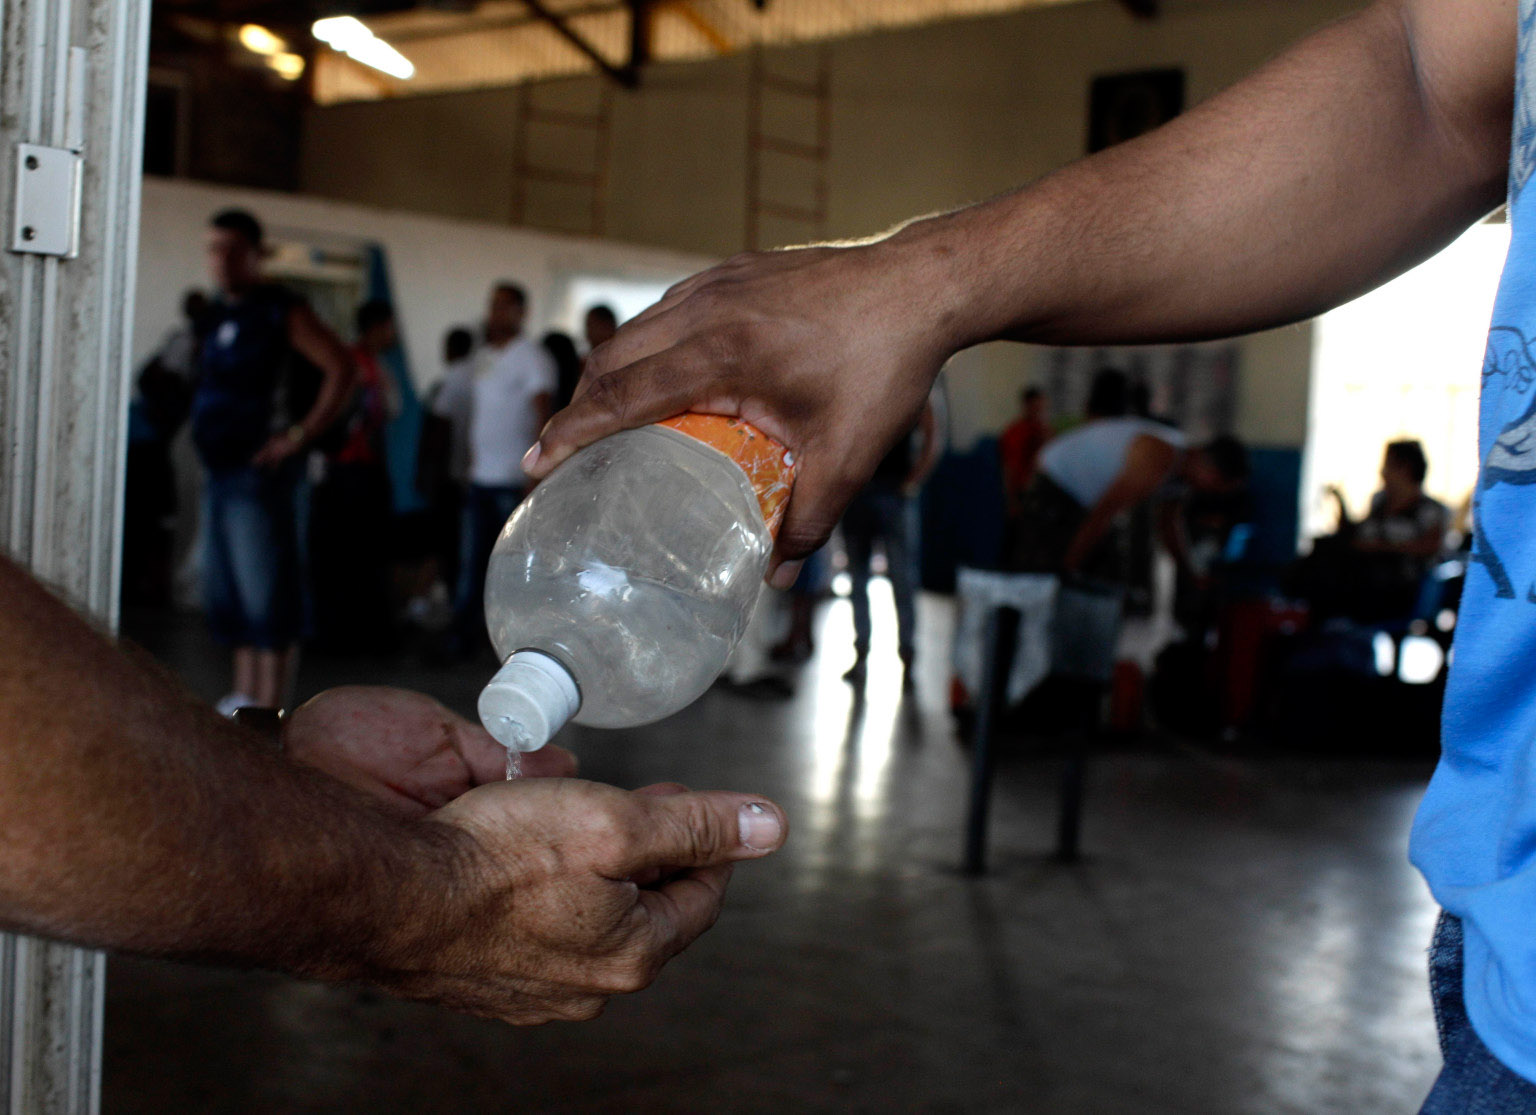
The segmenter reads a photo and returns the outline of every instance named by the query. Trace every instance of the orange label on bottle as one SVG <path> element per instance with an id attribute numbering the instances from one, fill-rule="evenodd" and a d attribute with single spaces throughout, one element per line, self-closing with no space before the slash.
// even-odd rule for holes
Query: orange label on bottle
<path id="1" fill-rule="evenodd" d="M 794 483 L 795 467 L 792 454 L 782 445 L 742 419 L 689 412 L 658 423 L 688 436 L 721 452 L 735 462 L 746 475 L 757 496 L 764 521 L 771 535 L 777 536 Z"/>

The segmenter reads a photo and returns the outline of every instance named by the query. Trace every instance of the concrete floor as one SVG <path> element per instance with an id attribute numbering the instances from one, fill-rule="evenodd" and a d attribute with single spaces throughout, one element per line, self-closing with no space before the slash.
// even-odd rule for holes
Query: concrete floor
<path id="1" fill-rule="evenodd" d="M 901 700 L 895 655 L 876 653 L 862 704 L 840 679 L 851 645 L 847 602 L 833 602 L 822 619 L 821 656 L 802 672 L 794 699 L 770 704 L 715 690 L 671 721 L 625 734 L 574 730 L 562 741 L 581 756 L 586 776 L 630 787 L 664 779 L 769 794 L 789 809 L 795 833 L 778 857 L 739 869 L 721 922 L 643 994 L 615 1002 L 598 1022 L 518 1031 L 354 989 L 299 983 L 279 977 L 114 957 L 109 966 L 104 1095 L 107 1115 L 137 1112 L 867 1112 L 1215 1115 L 1415 1112 L 1439 1065 L 1422 964 L 1435 909 L 1404 855 L 1408 825 L 1429 770 L 1419 764 L 1219 757 L 1187 747 L 1149 746 L 1108 754 L 1091 771 L 1083 863 L 1066 868 L 1050 861 L 1055 770 L 1048 759 L 1009 758 L 996 786 L 991 876 L 973 880 L 957 872 L 967 770 L 944 710 L 948 606 L 932 597 L 922 602 L 924 668 L 915 698 Z M 307 662 L 300 689 L 357 681 L 413 685 L 469 714 L 484 668 L 423 667 L 407 656 L 378 662 Z M 195 621 L 131 617 L 127 628 L 213 698 L 224 682 Z M 889 599 L 877 606 L 876 647 L 891 643 Z"/>

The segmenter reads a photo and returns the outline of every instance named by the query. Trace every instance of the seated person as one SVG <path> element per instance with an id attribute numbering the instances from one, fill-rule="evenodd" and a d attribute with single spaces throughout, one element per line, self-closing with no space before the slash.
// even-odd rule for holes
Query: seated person
<path id="1" fill-rule="evenodd" d="M 1300 564 L 1290 583 L 1320 617 L 1341 616 L 1366 622 L 1379 622 L 1410 617 L 1424 580 L 1442 550 L 1451 519 L 1447 507 L 1423 492 L 1428 460 L 1419 441 L 1400 439 L 1387 445 L 1381 470 L 1382 489 L 1373 495 L 1367 515 L 1360 521 L 1352 520 L 1342 492 L 1336 485 L 1327 489 L 1340 509 L 1337 533 L 1317 540 L 1312 554 Z"/>

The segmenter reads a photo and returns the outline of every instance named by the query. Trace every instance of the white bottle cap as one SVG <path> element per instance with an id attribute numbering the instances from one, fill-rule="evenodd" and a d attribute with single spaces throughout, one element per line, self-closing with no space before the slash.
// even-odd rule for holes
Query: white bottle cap
<path id="1" fill-rule="evenodd" d="M 581 698 L 575 680 L 563 664 L 551 656 L 537 650 L 523 650 L 512 654 L 483 690 L 478 701 L 478 711 L 484 727 L 495 739 L 510 750 L 533 751 L 543 747 L 580 708 Z"/>

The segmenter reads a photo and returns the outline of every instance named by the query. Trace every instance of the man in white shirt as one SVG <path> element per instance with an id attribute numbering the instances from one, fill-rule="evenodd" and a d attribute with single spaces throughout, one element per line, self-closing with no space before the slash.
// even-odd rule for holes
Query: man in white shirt
<path id="1" fill-rule="evenodd" d="M 558 373 L 545 349 L 522 333 L 527 298 L 522 286 L 504 281 L 492 288 L 485 330 L 485 342 L 476 354 L 469 424 L 469 480 L 465 508 L 465 539 L 455 604 L 455 635 L 460 650 L 468 654 L 484 639 L 483 596 L 486 564 L 496 536 L 527 490 L 528 480 L 520 462 L 550 417 Z"/>

